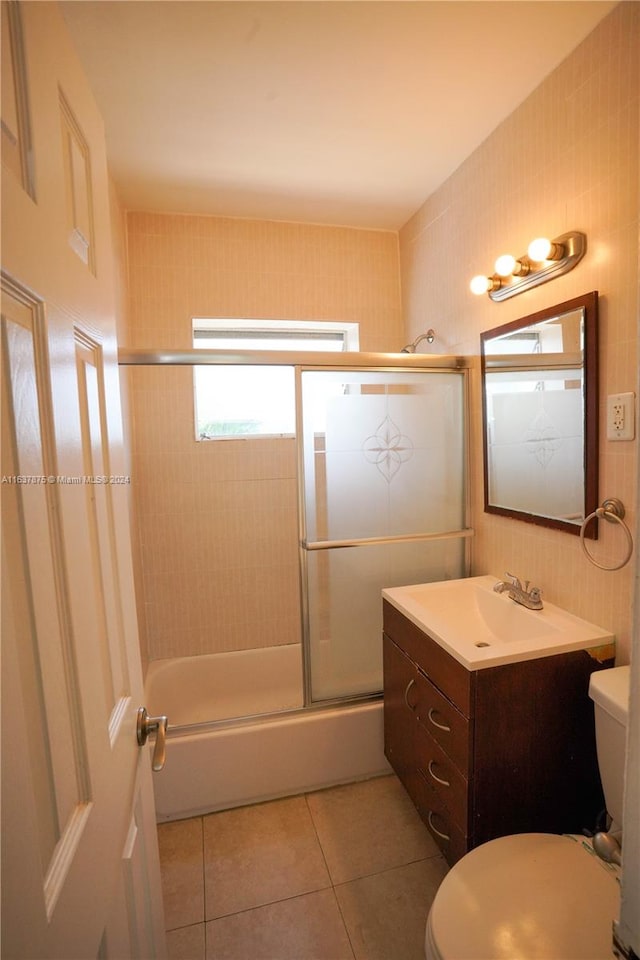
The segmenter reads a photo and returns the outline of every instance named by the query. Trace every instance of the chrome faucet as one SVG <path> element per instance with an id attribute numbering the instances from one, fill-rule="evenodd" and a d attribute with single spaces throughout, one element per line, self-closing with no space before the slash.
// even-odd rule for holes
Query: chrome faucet
<path id="1" fill-rule="evenodd" d="M 529 588 L 529 581 L 525 582 L 524 587 L 519 579 L 511 574 L 505 573 L 506 580 L 497 582 L 493 588 L 494 591 L 500 593 L 507 591 L 509 596 L 513 601 L 522 605 L 531 610 L 539 610 L 543 608 L 540 589 L 536 587 Z"/>

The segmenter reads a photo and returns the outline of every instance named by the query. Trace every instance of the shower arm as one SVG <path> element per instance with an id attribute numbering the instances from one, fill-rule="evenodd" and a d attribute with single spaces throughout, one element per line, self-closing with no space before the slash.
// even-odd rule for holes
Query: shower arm
<path id="1" fill-rule="evenodd" d="M 416 348 L 425 338 L 430 344 L 434 342 L 435 336 L 434 330 L 430 328 L 426 333 L 420 335 L 411 343 L 402 348 L 401 353 L 415 353 Z"/>

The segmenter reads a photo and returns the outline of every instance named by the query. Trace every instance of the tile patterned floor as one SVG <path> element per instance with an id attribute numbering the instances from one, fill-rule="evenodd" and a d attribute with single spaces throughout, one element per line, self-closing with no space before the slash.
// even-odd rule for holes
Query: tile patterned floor
<path id="1" fill-rule="evenodd" d="M 169 960 L 424 960 L 424 927 L 430 904 L 448 867 L 395 776 L 389 776 L 158 826 Z"/>

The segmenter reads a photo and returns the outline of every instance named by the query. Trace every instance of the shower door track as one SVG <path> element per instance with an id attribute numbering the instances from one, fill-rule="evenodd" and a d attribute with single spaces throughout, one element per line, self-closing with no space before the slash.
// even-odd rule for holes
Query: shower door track
<path id="1" fill-rule="evenodd" d="M 272 365 L 302 367 L 306 369 L 338 368 L 367 369 L 382 371 L 398 369 L 396 368 L 457 372 L 471 368 L 471 358 L 445 355 L 344 352 L 322 352 L 227 350 L 207 350 L 195 348 L 176 350 L 129 348 L 120 348 L 118 352 L 118 364 L 124 366 L 170 365 L 182 366 L 211 365 Z"/>
<path id="2" fill-rule="evenodd" d="M 240 728 L 258 723 L 262 724 L 277 723 L 283 720 L 295 719 L 312 714 L 324 714 L 337 708 L 348 707 L 355 708 L 368 704 L 374 704 L 380 702 L 383 698 L 382 692 L 373 692 L 327 699 L 299 707 L 287 708 L 265 713 L 251 714 L 235 717 L 173 725 L 169 724 L 167 730 L 167 739 L 213 731 Z"/>

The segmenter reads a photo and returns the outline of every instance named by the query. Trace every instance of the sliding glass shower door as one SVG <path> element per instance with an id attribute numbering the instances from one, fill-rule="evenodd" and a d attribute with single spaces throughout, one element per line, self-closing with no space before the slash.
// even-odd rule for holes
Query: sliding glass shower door
<path id="1" fill-rule="evenodd" d="M 383 587 L 464 576 L 465 570 L 466 505 L 465 406 L 465 376 L 464 372 L 359 370 L 301 370 L 301 400 L 298 413 L 302 439 L 301 555 L 306 586 L 305 641 L 307 648 L 307 700 L 314 702 L 375 693 L 382 689 L 382 606 L 380 592 Z"/>

